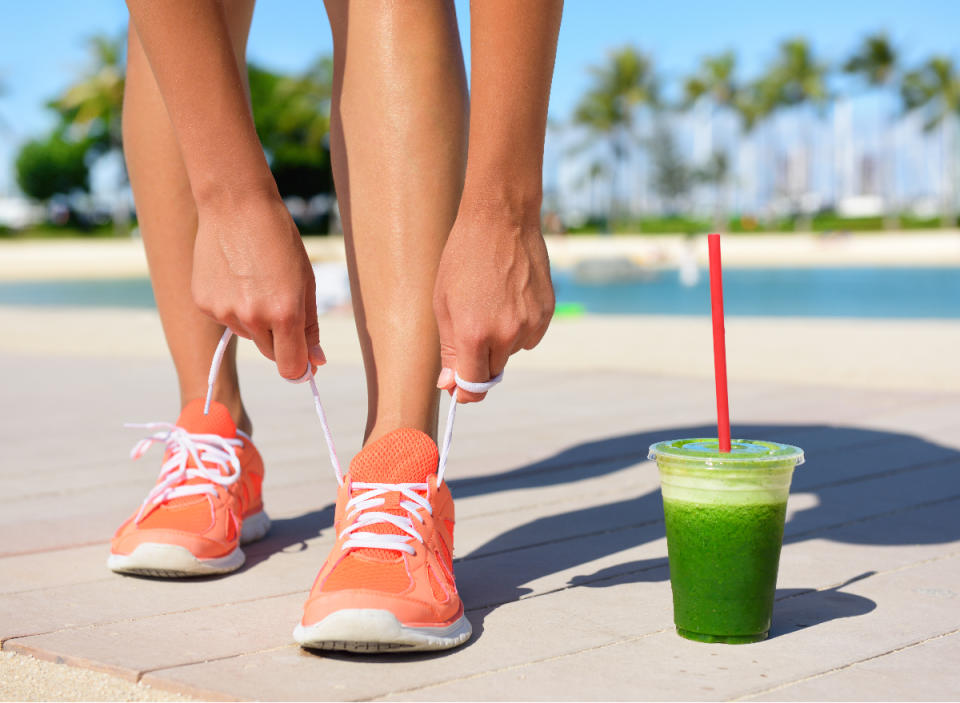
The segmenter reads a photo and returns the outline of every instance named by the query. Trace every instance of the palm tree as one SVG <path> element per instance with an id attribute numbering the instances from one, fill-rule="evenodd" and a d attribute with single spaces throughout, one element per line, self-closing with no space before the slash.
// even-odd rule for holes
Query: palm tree
<path id="1" fill-rule="evenodd" d="M 125 78 L 124 35 L 114 37 L 95 35 L 87 41 L 92 60 L 88 72 L 48 105 L 61 116 L 57 136 L 85 143 L 89 155 L 95 158 L 111 152 L 119 152 L 122 148 L 121 120 Z M 116 235 L 126 233 L 130 209 L 122 196 L 125 191 L 127 179 L 122 159 L 118 159 L 121 165 L 116 187 L 113 217 Z"/>
<path id="2" fill-rule="evenodd" d="M 853 55 L 849 57 L 843 67 L 845 72 L 860 76 L 867 85 L 875 89 L 889 89 L 896 83 L 898 60 L 897 51 L 885 33 L 877 33 L 866 37 Z M 897 226 L 895 195 L 896 151 L 893 141 L 893 131 L 895 127 L 895 118 L 891 117 L 888 127 L 890 137 L 885 140 L 883 178 L 885 226 L 889 229 Z"/>
<path id="3" fill-rule="evenodd" d="M 685 79 L 683 87 L 684 95 L 682 105 L 686 110 L 701 100 L 709 100 L 709 144 L 711 153 L 707 164 L 702 173 L 706 182 L 712 183 L 715 187 L 715 203 L 714 228 L 723 229 L 728 217 L 727 195 L 728 179 L 730 172 L 728 154 L 715 146 L 715 120 L 717 110 L 734 110 L 741 90 L 735 79 L 736 65 L 736 56 L 731 50 L 717 55 L 703 57 L 698 71 Z"/>
<path id="4" fill-rule="evenodd" d="M 121 119 L 124 84 L 124 36 L 112 37 L 97 34 L 88 40 L 88 47 L 92 60 L 88 72 L 66 89 L 62 95 L 48 105 L 60 115 L 63 127 L 73 132 L 81 138 L 90 140 L 101 153 L 120 148 L 122 143 L 121 128 Z"/>
<path id="5" fill-rule="evenodd" d="M 759 143 L 753 153 L 753 162 L 752 167 L 755 192 L 755 196 L 759 196 L 758 186 L 763 169 L 760 160 L 769 160 L 769 152 L 767 135 L 757 133 L 760 126 L 770 118 L 776 108 L 778 99 L 777 88 L 768 78 L 762 76 L 742 87 L 736 94 L 732 107 L 737 113 L 744 137 L 754 137 Z M 764 151 L 763 155 L 758 159 L 756 151 Z"/>
<path id="6" fill-rule="evenodd" d="M 792 38 L 781 43 L 778 55 L 768 71 L 764 81 L 768 90 L 773 90 L 775 108 L 798 109 L 811 106 L 822 110 L 829 98 L 826 82 L 827 65 L 816 58 L 807 40 L 803 38 Z M 812 178 L 813 135 L 809 118 L 805 132 L 805 151 L 806 183 L 809 188 Z M 798 221 L 798 227 L 809 224 L 808 218 L 804 217 L 805 222 Z"/>
<path id="7" fill-rule="evenodd" d="M 684 95 L 683 102 L 683 107 L 688 108 L 701 99 L 706 98 L 710 100 L 711 107 L 715 109 L 729 108 L 734 104 L 738 96 L 740 89 L 735 79 L 736 65 L 736 56 L 731 50 L 717 55 L 703 57 L 698 71 L 685 79 L 683 86 Z"/>
<path id="8" fill-rule="evenodd" d="M 656 107 L 659 103 L 659 82 L 655 74 L 651 57 L 634 47 L 627 46 L 611 52 L 607 64 L 590 68 L 592 80 L 589 88 L 575 107 L 573 119 L 575 124 L 585 127 L 593 137 L 603 140 L 608 148 L 612 163 L 610 167 L 611 198 L 610 219 L 615 219 L 618 213 L 617 205 L 618 173 L 637 141 L 635 130 L 638 107 Z"/>
<path id="9" fill-rule="evenodd" d="M 927 110 L 924 128 L 927 132 L 940 125 L 942 136 L 944 166 L 943 213 L 943 225 L 952 227 L 956 225 L 956 153 L 955 126 L 957 115 L 960 111 L 960 76 L 951 58 L 936 55 L 921 67 L 907 73 L 901 82 L 901 93 L 905 107 L 909 110 Z"/>

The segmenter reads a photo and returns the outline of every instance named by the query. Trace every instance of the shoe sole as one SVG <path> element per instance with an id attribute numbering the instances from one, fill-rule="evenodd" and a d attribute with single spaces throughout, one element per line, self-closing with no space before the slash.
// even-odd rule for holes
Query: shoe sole
<path id="1" fill-rule="evenodd" d="M 226 556 L 212 559 L 199 559 L 184 546 L 162 543 L 141 543 L 128 555 L 111 554 L 106 564 L 110 570 L 120 573 L 166 578 L 206 576 L 228 573 L 238 569 L 245 563 L 245 554 L 239 546 Z M 270 521 L 265 511 L 261 511 L 244 519 L 239 543 L 244 544 L 261 539 L 269 531 Z"/>
<path id="2" fill-rule="evenodd" d="M 452 648 L 462 644 L 470 638 L 473 629 L 464 614 L 448 627 L 419 627 L 403 626 L 391 611 L 376 609 L 344 609 L 331 614 L 319 622 L 309 626 L 297 625 L 293 634 L 294 638 L 302 647 L 328 651 L 343 651 L 359 653 L 403 653 L 415 651 L 442 650 Z"/>

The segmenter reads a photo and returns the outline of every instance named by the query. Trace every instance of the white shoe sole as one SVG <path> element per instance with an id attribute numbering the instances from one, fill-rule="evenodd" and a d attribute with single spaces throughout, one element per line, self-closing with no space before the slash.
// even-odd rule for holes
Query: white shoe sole
<path id="1" fill-rule="evenodd" d="M 304 648 L 362 653 L 405 652 L 449 649 L 464 643 L 471 637 L 472 627 L 464 614 L 448 627 L 411 627 L 402 625 L 390 611 L 377 609 L 344 609 L 331 614 L 319 622 L 309 626 L 297 625 L 293 634 L 295 640 Z"/>
<path id="2" fill-rule="evenodd" d="M 107 563 L 108 568 L 115 572 L 148 576 L 171 578 L 214 575 L 228 573 L 238 569 L 245 563 L 245 554 L 239 546 L 226 556 L 212 559 L 199 559 L 186 548 L 178 545 L 158 543 L 142 543 L 129 555 L 110 554 Z M 239 543 L 244 544 L 258 540 L 266 534 L 270 526 L 270 520 L 264 510 L 244 520 Z"/>

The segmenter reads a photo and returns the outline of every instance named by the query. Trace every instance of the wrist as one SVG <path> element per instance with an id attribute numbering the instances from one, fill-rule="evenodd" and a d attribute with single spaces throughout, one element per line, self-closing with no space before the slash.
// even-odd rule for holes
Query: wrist
<path id="1" fill-rule="evenodd" d="M 468 170 L 457 219 L 465 219 L 525 230 L 535 229 L 539 233 L 541 218 L 542 186 L 539 173 L 536 178 L 514 178 L 502 171 L 488 177 L 471 176 Z"/>
<path id="2" fill-rule="evenodd" d="M 199 214 L 215 214 L 227 211 L 232 212 L 259 205 L 283 204 L 272 176 L 268 175 L 260 178 L 247 180 L 233 179 L 206 180 L 191 187 Z"/>

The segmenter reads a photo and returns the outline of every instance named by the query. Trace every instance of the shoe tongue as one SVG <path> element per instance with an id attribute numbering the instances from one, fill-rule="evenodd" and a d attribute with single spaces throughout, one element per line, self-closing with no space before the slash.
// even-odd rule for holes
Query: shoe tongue
<path id="1" fill-rule="evenodd" d="M 204 399 L 199 398 L 192 401 L 185 406 L 175 424 L 193 434 L 215 434 L 229 438 L 237 438 L 237 428 L 227 408 L 222 404 L 215 401 L 211 402 L 208 414 L 204 415 Z"/>
<path id="2" fill-rule="evenodd" d="M 185 406 L 176 422 L 177 426 L 182 428 L 193 434 L 213 434 L 228 438 L 237 438 L 237 428 L 227 408 L 219 402 L 212 401 L 208 413 L 204 414 L 204 399 L 195 399 Z M 207 499 L 202 494 L 192 496 L 182 496 L 170 499 L 165 504 L 169 506 L 181 506 L 203 502 Z M 196 477 L 185 481 L 183 485 L 201 484 L 207 482 L 204 478 Z M 191 455 L 187 460 L 187 466 L 196 468 L 196 463 Z M 208 468 L 216 468 L 215 464 L 208 464 Z M 226 471 L 221 468 L 221 474 Z"/>
<path id="3" fill-rule="evenodd" d="M 427 434 L 412 428 L 403 428 L 392 432 L 365 447 L 351 462 L 349 476 L 352 481 L 364 483 L 426 483 L 429 476 L 437 471 L 438 451 L 436 445 Z M 355 551 L 368 558 L 383 561 L 393 561 L 401 557 L 397 551 L 375 548 L 360 548 Z M 384 496 L 389 503 L 374 510 L 408 517 L 406 510 L 396 507 L 399 500 L 407 500 L 394 493 Z M 365 527 L 362 531 L 383 534 L 406 534 L 391 523 L 382 522 Z M 362 493 L 363 489 L 354 489 L 354 495 Z"/>
<path id="4" fill-rule="evenodd" d="M 437 446 L 430 437 L 421 431 L 411 428 L 402 428 L 391 432 L 365 447 L 351 462 L 349 473 L 352 480 L 361 482 L 382 483 L 425 483 L 429 475 L 436 472 L 438 463 L 438 453 Z"/>

